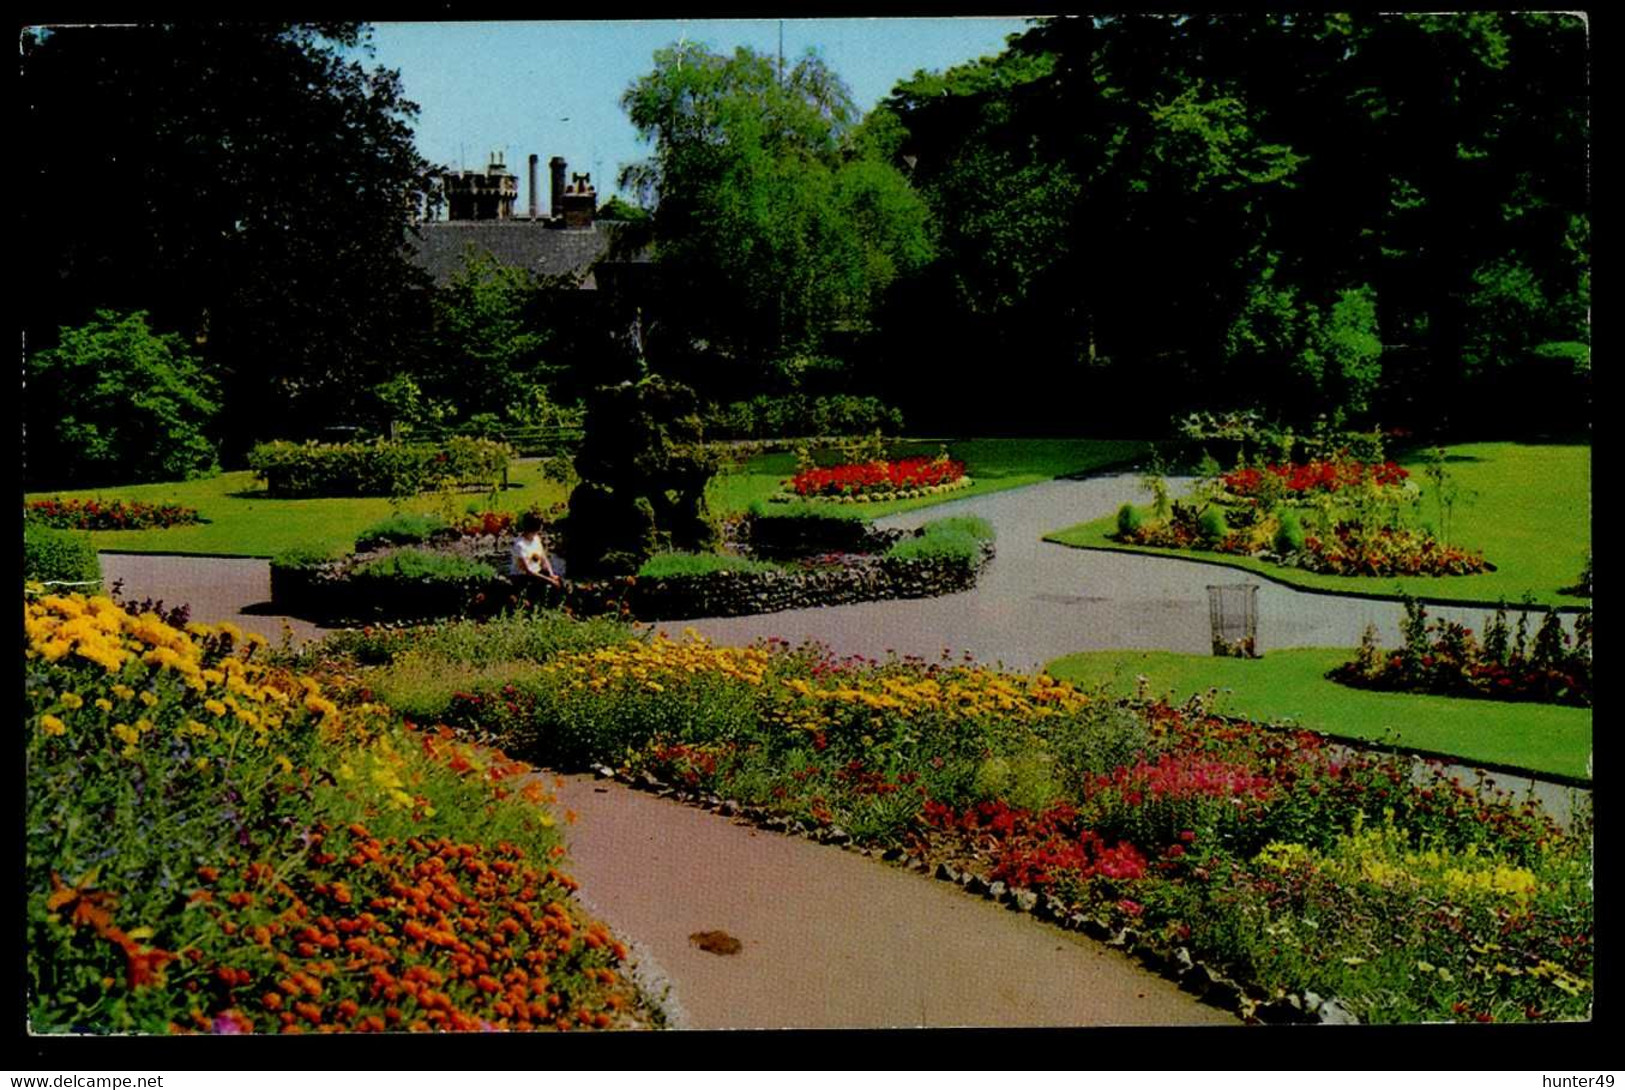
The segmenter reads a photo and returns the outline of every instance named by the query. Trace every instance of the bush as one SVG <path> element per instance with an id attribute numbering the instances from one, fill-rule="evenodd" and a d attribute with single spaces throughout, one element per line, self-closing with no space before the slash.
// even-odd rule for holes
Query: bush
<path id="1" fill-rule="evenodd" d="M 639 578 L 658 579 L 699 576 L 722 572 L 770 572 L 779 570 L 776 565 L 742 557 L 713 554 L 666 553 L 653 556 L 636 571 Z"/>
<path id="2" fill-rule="evenodd" d="M 259 444 L 250 453 L 247 464 L 265 482 L 272 497 L 407 496 L 431 490 L 447 482 L 497 487 L 513 454 L 507 445 L 491 440 L 458 436 L 436 445 L 385 441 L 326 444 L 311 442 L 301 444 L 284 441 Z"/>
<path id="3" fill-rule="evenodd" d="M 922 560 L 954 560 L 969 565 L 976 565 L 982 557 L 981 543 L 963 530 L 950 529 L 924 533 L 920 536 L 899 541 L 886 552 L 885 559 L 895 561 Z"/>
<path id="4" fill-rule="evenodd" d="M 270 563 L 271 570 L 308 571 L 316 568 L 336 558 L 329 552 L 312 546 L 295 546 L 273 557 Z"/>
<path id="5" fill-rule="evenodd" d="M 1283 511 L 1278 518 L 1278 525 L 1273 539 L 1274 549 L 1279 555 L 1290 555 L 1302 551 L 1305 546 L 1305 531 L 1297 515 L 1289 511 Z"/>
<path id="6" fill-rule="evenodd" d="M 79 328 L 62 328 L 58 346 L 28 358 L 27 475 L 34 482 L 117 483 L 190 479 L 218 472 L 217 451 L 203 433 L 217 412 L 214 382 L 175 334 L 153 334 L 144 311 L 124 315 L 101 309 L 92 321 Z"/>
<path id="7" fill-rule="evenodd" d="M 880 431 L 895 434 L 902 432 L 903 418 L 899 411 L 876 398 L 841 395 L 810 397 L 803 395 L 774 396 L 761 395 L 749 400 L 707 406 L 703 418 L 707 434 L 714 439 L 749 439 L 859 435 Z"/>
<path id="8" fill-rule="evenodd" d="M 407 580 L 432 583 L 464 583 L 487 580 L 496 576 L 497 572 L 489 564 L 460 557 L 436 553 L 419 549 L 404 549 L 359 565 L 352 574 L 360 580 L 376 579 Z"/>
<path id="9" fill-rule="evenodd" d="M 100 571 L 97 553 L 86 536 L 55 530 L 32 521 L 24 521 L 23 577 L 25 581 L 73 583 L 99 581 Z"/>
<path id="10" fill-rule="evenodd" d="M 963 533 L 980 542 L 990 542 L 994 540 L 995 534 L 991 523 L 979 516 L 952 516 L 930 521 L 923 525 L 922 529 L 926 534 L 950 532 Z"/>
<path id="11" fill-rule="evenodd" d="M 1198 521 L 1198 528 L 1201 538 L 1207 542 L 1214 543 L 1222 541 L 1229 534 L 1229 528 L 1222 508 L 1215 506 L 1208 506 L 1200 515 Z"/>
<path id="12" fill-rule="evenodd" d="M 1125 503 L 1120 508 L 1117 514 L 1117 529 L 1120 536 L 1129 537 L 1141 529 L 1145 521 L 1145 516 L 1139 508 L 1130 503 Z"/>
<path id="13" fill-rule="evenodd" d="M 364 551 L 384 545 L 418 544 L 428 540 L 437 532 L 448 528 L 445 522 L 437 513 L 397 513 L 362 531 L 356 538 L 355 545 L 356 551 Z"/>

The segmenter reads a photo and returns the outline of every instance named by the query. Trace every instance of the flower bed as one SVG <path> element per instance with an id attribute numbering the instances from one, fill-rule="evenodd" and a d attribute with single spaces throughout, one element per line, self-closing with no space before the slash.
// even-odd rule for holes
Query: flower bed
<path id="1" fill-rule="evenodd" d="M 533 600 L 565 607 L 578 616 L 617 615 L 648 621 L 743 615 L 866 601 L 937 596 L 970 589 L 993 556 L 992 529 L 980 520 L 938 520 L 913 533 L 875 530 L 858 520 L 794 519 L 793 531 L 773 538 L 781 547 L 773 555 L 801 555 L 806 562 L 799 569 L 758 566 L 647 577 L 612 577 L 591 581 L 567 580 L 562 595 L 538 584 Z M 334 624 L 489 615 L 524 604 L 506 572 L 507 544 L 503 537 L 468 536 L 426 548 L 385 548 L 340 559 L 295 550 L 271 563 L 271 598 L 282 611 Z M 885 553 L 806 556 L 806 548 L 820 544 L 831 532 Z"/>
<path id="2" fill-rule="evenodd" d="M 1046 677 L 1009 675 L 967 664 L 836 659 L 814 647 L 724 648 L 690 636 L 559 655 L 531 676 L 461 693 L 446 712 L 446 723 L 500 737 L 517 752 L 568 766 L 612 761 L 631 781 L 671 786 L 766 823 L 882 852 L 1119 940 L 1203 992 L 1231 991 L 1241 1009 L 1263 1019 L 1305 1017 L 1304 993 L 1337 998 L 1328 1008 L 1365 1021 L 1538 1020 L 1589 1016 L 1593 877 L 1588 829 L 1561 829 L 1530 803 L 1435 773 L 1417 783 L 1407 758 L 1351 753 L 1312 733 L 1280 731 L 1158 705 L 1120 706 Z"/>
<path id="3" fill-rule="evenodd" d="M 789 494 L 804 499 L 849 499 L 853 501 L 879 501 L 933 493 L 970 485 L 963 463 L 943 456 L 933 457 L 922 456 L 891 461 L 880 460 L 827 467 L 811 467 L 796 474 L 789 482 Z"/>
<path id="4" fill-rule="evenodd" d="M 59 529 L 92 530 L 138 530 L 197 524 L 204 521 L 197 510 L 177 504 L 149 504 L 138 501 L 53 498 L 24 503 L 24 519 Z"/>
<path id="5" fill-rule="evenodd" d="M 1367 463 L 1346 459 L 1317 459 L 1304 464 L 1272 464 L 1259 468 L 1241 468 L 1219 478 L 1229 494 L 1239 499 L 1252 499 L 1264 492 L 1267 479 L 1273 477 L 1278 486 L 1295 497 L 1335 493 L 1368 485 L 1383 488 L 1403 487 L 1410 473 L 1395 462 Z"/>
<path id="6" fill-rule="evenodd" d="M 1486 624 L 1482 643 L 1469 628 L 1451 620 L 1428 623 L 1424 605 L 1407 599 L 1403 646 L 1385 651 L 1379 645 L 1374 627 L 1368 626 L 1355 658 L 1326 675 L 1333 680 L 1356 688 L 1592 706 L 1592 617 L 1589 609 L 1577 616 L 1573 638 L 1566 632 L 1556 611 L 1549 610 L 1531 642 L 1527 629 L 1527 614 L 1521 614 L 1515 631 L 1508 624 L 1504 604 Z"/>
<path id="7" fill-rule="evenodd" d="M 494 751 L 473 749 L 444 731 L 418 731 L 380 704 L 331 700 L 318 681 L 263 662 L 263 640 L 226 624 L 175 629 L 152 614 L 134 616 L 105 598 L 74 596 L 33 599 L 25 606 L 28 775 L 25 879 L 31 1028 L 44 1033 L 351 1032 L 612 1027 L 648 1023 L 644 1002 L 620 972 L 626 950 L 572 900 L 575 882 L 557 869 L 564 851 L 531 769 Z"/>
<path id="8" fill-rule="evenodd" d="M 1446 544 L 1428 532 L 1404 527 L 1342 520 L 1334 522 L 1328 534 L 1305 533 L 1295 520 L 1287 530 L 1288 515 L 1249 507 L 1231 509 L 1212 504 L 1199 514 L 1196 507 L 1176 501 L 1169 519 L 1154 522 L 1137 513 L 1133 519 L 1120 515 L 1116 540 L 1129 544 L 1181 550 L 1202 550 L 1230 555 L 1249 556 L 1285 566 L 1334 575 L 1360 577 L 1467 575 L 1497 570 L 1481 553 Z"/>

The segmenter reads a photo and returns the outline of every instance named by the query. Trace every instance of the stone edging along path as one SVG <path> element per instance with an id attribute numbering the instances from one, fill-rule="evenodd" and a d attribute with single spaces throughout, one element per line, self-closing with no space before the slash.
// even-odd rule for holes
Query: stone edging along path
<path id="1" fill-rule="evenodd" d="M 763 809 L 716 796 L 696 794 L 662 782 L 647 772 L 637 776 L 600 765 L 592 771 L 599 780 L 609 780 L 769 831 L 836 847 L 948 883 L 973 896 L 1099 942 L 1124 954 L 1204 1005 L 1236 1015 L 1245 1022 L 1279 1024 L 1353 1024 L 1359 1021 L 1336 1000 L 1323 998 L 1312 992 L 1272 994 L 1253 984 L 1234 980 L 1215 968 L 1193 958 L 1184 947 L 1164 947 L 1132 928 L 1113 928 L 1104 919 L 1073 909 L 1055 897 L 986 879 L 942 861 L 933 867 L 921 857 L 907 855 L 900 847 L 880 850 L 860 845 L 839 827 L 820 827 L 804 821 L 792 821 Z"/>

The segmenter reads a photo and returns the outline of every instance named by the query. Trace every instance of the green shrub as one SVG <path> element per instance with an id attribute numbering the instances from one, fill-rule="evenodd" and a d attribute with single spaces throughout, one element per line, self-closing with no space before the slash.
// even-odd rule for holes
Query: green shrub
<path id="1" fill-rule="evenodd" d="M 848 508 L 831 507 L 827 504 L 814 504 L 797 501 L 778 503 L 755 500 L 749 506 L 749 514 L 756 520 L 796 520 L 811 521 L 828 520 L 842 522 L 867 522 L 867 517 L 859 511 Z"/>
<path id="2" fill-rule="evenodd" d="M 1208 506 L 1201 514 L 1198 519 L 1198 530 L 1203 540 L 1209 542 L 1220 542 L 1229 534 L 1229 528 L 1223 510 L 1216 506 Z"/>
<path id="3" fill-rule="evenodd" d="M 777 566 L 769 563 L 742 557 L 715 554 L 663 553 L 650 558 L 636 571 L 639 578 L 657 579 L 705 575 L 723 571 L 744 572 L 770 572 L 780 570 Z"/>
<path id="4" fill-rule="evenodd" d="M 1127 536 L 1134 534 L 1144 525 L 1145 519 L 1144 513 L 1133 504 L 1125 503 L 1120 508 L 1117 514 L 1117 530 L 1120 535 Z"/>
<path id="5" fill-rule="evenodd" d="M 395 514 L 369 527 L 357 536 L 355 546 L 358 551 L 364 551 L 382 545 L 416 544 L 429 540 L 436 532 L 446 528 L 445 520 L 436 514 L 403 512 Z"/>
<path id="6" fill-rule="evenodd" d="M 1278 517 L 1278 525 L 1273 540 L 1275 552 L 1282 555 L 1289 555 L 1302 551 L 1305 546 L 1305 532 L 1297 514 L 1284 510 Z"/>
<path id="7" fill-rule="evenodd" d="M 454 435 L 441 444 L 415 444 L 381 440 L 370 443 L 296 443 L 285 441 L 258 444 L 248 455 L 249 468 L 266 483 L 270 495 L 281 497 L 407 496 L 437 488 L 446 482 L 494 486 L 499 483 L 512 456 L 511 447 L 493 440 Z"/>
<path id="8" fill-rule="evenodd" d="M 28 360 L 27 439 L 27 476 L 35 483 L 117 483 L 190 479 L 218 472 L 216 449 L 203 433 L 216 413 L 215 384 L 176 334 L 154 334 L 143 311 L 122 315 L 102 309 L 86 326 L 61 329 L 58 347 L 32 355 Z"/>
<path id="9" fill-rule="evenodd" d="M 963 533 L 978 541 L 990 542 L 994 540 L 995 533 L 990 521 L 978 516 L 951 516 L 927 522 L 922 527 L 926 534 L 953 532 Z"/>
<path id="10" fill-rule="evenodd" d="M 25 521 L 23 527 L 23 576 L 25 581 L 54 582 L 87 582 L 100 580 L 99 562 L 96 551 L 86 536 L 53 529 L 32 521 Z"/>
<path id="11" fill-rule="evenodd" d="M 419 549 L 405 549 L 368 561 L 355 569 L 354 576 L 358 579 L 371 580 L 382 579 L 445 583 L 470 583 L 493 578 L 498 574 L 491 565 L 461 557 L 441 554 Z"/>
<path id="12" fill-rule="evenodd" d="M 903 418 L 901 412 L 876 398 L 847 395 L 807 396 L 798 394 L 781 396 L 760 395 L 749 400 L 707 406 L 703 418 L 707 434 L 713 438 L 734 439 L 840 436 L 868 434 L 878 430 L 893 434 L 902 432 Z"/>
<path id="13" fill-rule="evenodd" d="M 977 563 L 981 557 L 981 547 L 977 539 L 961 530 L 944 530 L 901 540 L 892 546 L 885 555 L 886 559 L 899 561 L 927 559 L 931 560 L 942 559 L 957 560 L 969 565 Z"/>
<path id="14" fill-rule="evenodd" d="M 269 562 L 272 570 L 307 570 L 319 567 L 335 558 L 331 552 L 317 547 L 309 546 L 295 546 L 277 555 Z"/>

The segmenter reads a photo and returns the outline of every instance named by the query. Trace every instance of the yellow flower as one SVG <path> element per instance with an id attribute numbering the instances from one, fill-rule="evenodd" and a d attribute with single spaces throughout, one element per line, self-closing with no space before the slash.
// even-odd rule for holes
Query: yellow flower
<path id="1" fill-rule="evenodd" d="M 216 716 L 223 716 L 226 712 L 226 705 L 219 700 L 211 698 L 204 701 L 204 707 L 209 711 Z"/>
<path id="2" fill-rule="evenodd" d="M 53 715 L 48 714 L 41 717 L 40 724 L 43 731 L 48 735 L 60 735 L 66 732 L 66 727 L 60 719 Z"/>
<path id="3" fill-rule="evenodd" d="M 121 741 L 125 742 L 127 746 L 132 748 L 139 742 L 140 734 L 138 730 L 122 722 L 115 724 L 112 728 L 112 733 Z"/>
<path id="4" fill-rule="evenodd" d="M 276 762 L 284 774 L 293 772 L 293 766 L 291 761 L 284 755 L 277 755 Z"/>
<path id="5" fill-rule="evenodd" d="M 135 694 L 135 690 L 124 684 L 116 684 L 111 687 L 111 691 L 121 700 L 128 701 L 134 698 Z"/>
<path id="6" fill-rule="evenodd" d="M 157 696 L 150 691 L 143 691 L 138 695 L 141 702 L 148 707 L 153 707 L 159 702 Z"/>
<path id="7" fill-rule="evenodd" d="M 241 628 L 230 622 L 220 622 L 218 626 L 218 630 L 229 638 L 232 642 L 242 642 L 245 637 Z"/>
<path id="8" fill-rule="evenodd" d="M 97 697 L 94 702 L 95 706 L 104 712 L 108 712 L 112 710 L 113 705 L 109 700 L 103 697 Z"/>
<path id="9" fill-rule="evenodd" d="M 71 710 L 75 710 L 83 706 L 84 700 L 78 694 L 71 692 L 63 692 L 59 698 L 60 702 L 67 708 Z"/>

